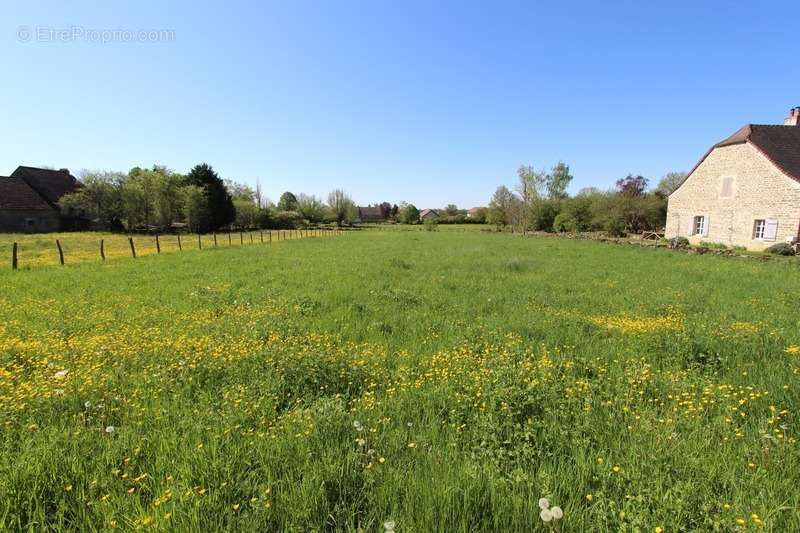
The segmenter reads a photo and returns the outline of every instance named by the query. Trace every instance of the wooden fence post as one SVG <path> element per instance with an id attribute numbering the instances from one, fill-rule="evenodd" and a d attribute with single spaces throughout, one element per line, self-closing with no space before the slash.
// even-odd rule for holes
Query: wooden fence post
<path id="1" fill-rule="evenodd" d="M 240 231 L 240 244 L 243 245 L 244 243 L 243 237 L 243 233 L 244 232 Z"/>
<path id="2" fill-rule="evenodd" d="M 104 239 L 101 239 L 100 244 L 100 255 L 102 260 L 104 261 L 106 260 L 105 256 L 104 247 Z"/>
<path id="3" fill-rule="evenodd" d="M 231 232 L 229 230 L 228 234 L 229 246 L 233 245 L 232 244 L 231 236 Z"/>
<path id="4" fill-rule="evenodd" d="M 17 242 L 13 242 L 12 253 L 12 270 L 16 270 L 18 266 L 18 246 Z"/>
<path id="5" fill-rule="evenodd" d="M 129 243 L 132 255 L 132 256 L 135 260 L 136 256 L 136 253 L 135 248 L 134 241 L 132 237 L 129 237 Z"/>
<path id="6" fill-rule="evenodd" d="M 249 232 L 250 239 L 250 243 L 253 244 L 253 236 L 252 232 L 253 231 Z"/>
<path id="7" fill-rule="evenodd" d="M 161 253 L 160 243 L 159 236 L 158 234 L 155 235 L 156 241 L 156 246 L 158 255 L 159 254 Z"/>
<path id="8" fill-rule="evenodd" d="M 177 236 L 177 240 L 179 251 L 182 251 L 182 247 L 180 234 L 178 232 Z"/>
<path id="9" fill-rule="evenodd" d="M 215 232 L 213 235 L 214 247 L 217 247 L 217 237 Z"/>
<path id="10" fill-rule="evenodd" d="M 272 235 L 271 230 L 268 230 L 268 243 L 271 244 L 272 242 Z"/>
<path id="11" fill-rule="evenodd" d="M 64 256 L 62 248 L 59 240 L 57 239 L 56 238 L 56 242 L 59 254 L 60 263 L 63 267 L 64 263 Z"/>
<path id="12" fill-rule="evenodd" d="M 201 250 L 202 250 L 202 244 L 201 235 L 202 234 L 198 233 L 198 249 Z"/>
<path id="13" fill-rule="evenodd" d="M 261 230 L 260 233 L 260 241 L 263 245 L 264 241 L 263 234 L 263 230 Z"/>

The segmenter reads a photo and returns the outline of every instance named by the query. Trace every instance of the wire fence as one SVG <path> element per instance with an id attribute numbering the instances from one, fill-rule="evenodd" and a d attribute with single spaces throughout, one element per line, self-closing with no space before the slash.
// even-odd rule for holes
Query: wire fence
<path id="1" fill-rule="evenodd" d="M 184 251 L 272 244 L 292 240 L 329 237 L 343 234 L 341 229 L 320 228 L 313 229 L 248 231 L 201 234 L 169 234 L 163 235 L 96 233 L 20 234 L 0 235 L 0 257 L 6 257 L 10 259 L 12 269 L 27 268 L 39 266 L 91 262 L 99 262 L 121 258 L 134 258 L 165 253 L 174 253 Z"/>

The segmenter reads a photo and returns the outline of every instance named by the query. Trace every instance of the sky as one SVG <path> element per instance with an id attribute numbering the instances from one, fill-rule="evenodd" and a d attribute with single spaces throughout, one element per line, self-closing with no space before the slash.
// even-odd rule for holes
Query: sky
<path id="1" fill-rule="evenodd" d="M 334 187 L 346 190 L 358 204 L 408 201 L 422 208 L 455 204 L 463 208 L 486 204 L 497 185 L 514 185 L 520 164 L 547 169 L 563 159 L 574 174 L 571 193 L 588 186 L 607 188 L 629 173 L 642 174 L 654 185 L 666 172 L 690 170 L 706 150 L 746 123 L 780 124 L 792 106 L 800 106 L 796 2 L 665 1 L 571 2 L 321 0 L 317 1 L 69 1 L 4 0 L 0 8 L 0 103 L 0 176 L 21 165 L 120 171 L 159 163 L 182 173 L 201 161 L 211 164 L 223 178 L 253 185 L 257 179 L 273 201 L 286 189 L 325 197 Z"/>

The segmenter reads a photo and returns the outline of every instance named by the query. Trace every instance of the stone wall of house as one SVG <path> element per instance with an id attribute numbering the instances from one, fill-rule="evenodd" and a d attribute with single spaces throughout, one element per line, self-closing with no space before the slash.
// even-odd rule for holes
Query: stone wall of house
<path id="1" fill-rule="evenodd" d="M 797 239 L 800 226 L 800 183 L 785 175 L 776 167 L 753 145 L 748 143 L 715 148 L 692 174 L 669 198 L 666 237 L 684 236 L 694 243 L 703 242 L 723 243 L 729 246 L 742 246 L 754 250 L 763 249 L 777 242 L 793 241 Z M 777 220 L 777 232 L 774 242 L 754 239 L 754 224 L 757 219 Z M 705 216 L 708 226 L 708 236 L 693 235 L 694 216 Z M 731 195 L 724 194 L 727 187 Z"/>
<path id="2" fill-rule="evenodd" d="M 6 210 L 0 209 L 0 231 L 6 232 L 25 233 L 52 232 L 59 231 L 61 220 L 58 212 L 54 210 Z"/>

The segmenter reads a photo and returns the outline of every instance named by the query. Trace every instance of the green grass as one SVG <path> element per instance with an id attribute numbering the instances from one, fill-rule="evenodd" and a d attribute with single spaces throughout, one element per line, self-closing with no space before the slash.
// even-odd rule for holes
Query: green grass
<path id="1" fill-rule="evenodd" d="M 0 530 L 71 530 L 127 529 L 287 531 L 332 530 L 384 531 L 383 521 L 394 520 L 397 531 L 544 531 L 537 502 L 543 496 L 564 508 L 563 531 L 800 529 L 800 451 L 796 424 L 800 370 L 797 300 L 800 278 L 796 263 L 696 255 L 583 241 L 492 234 L 441 226 L 439 231 L 370 230 L 332 238 L 179 253 L 0 273 Z"/>

